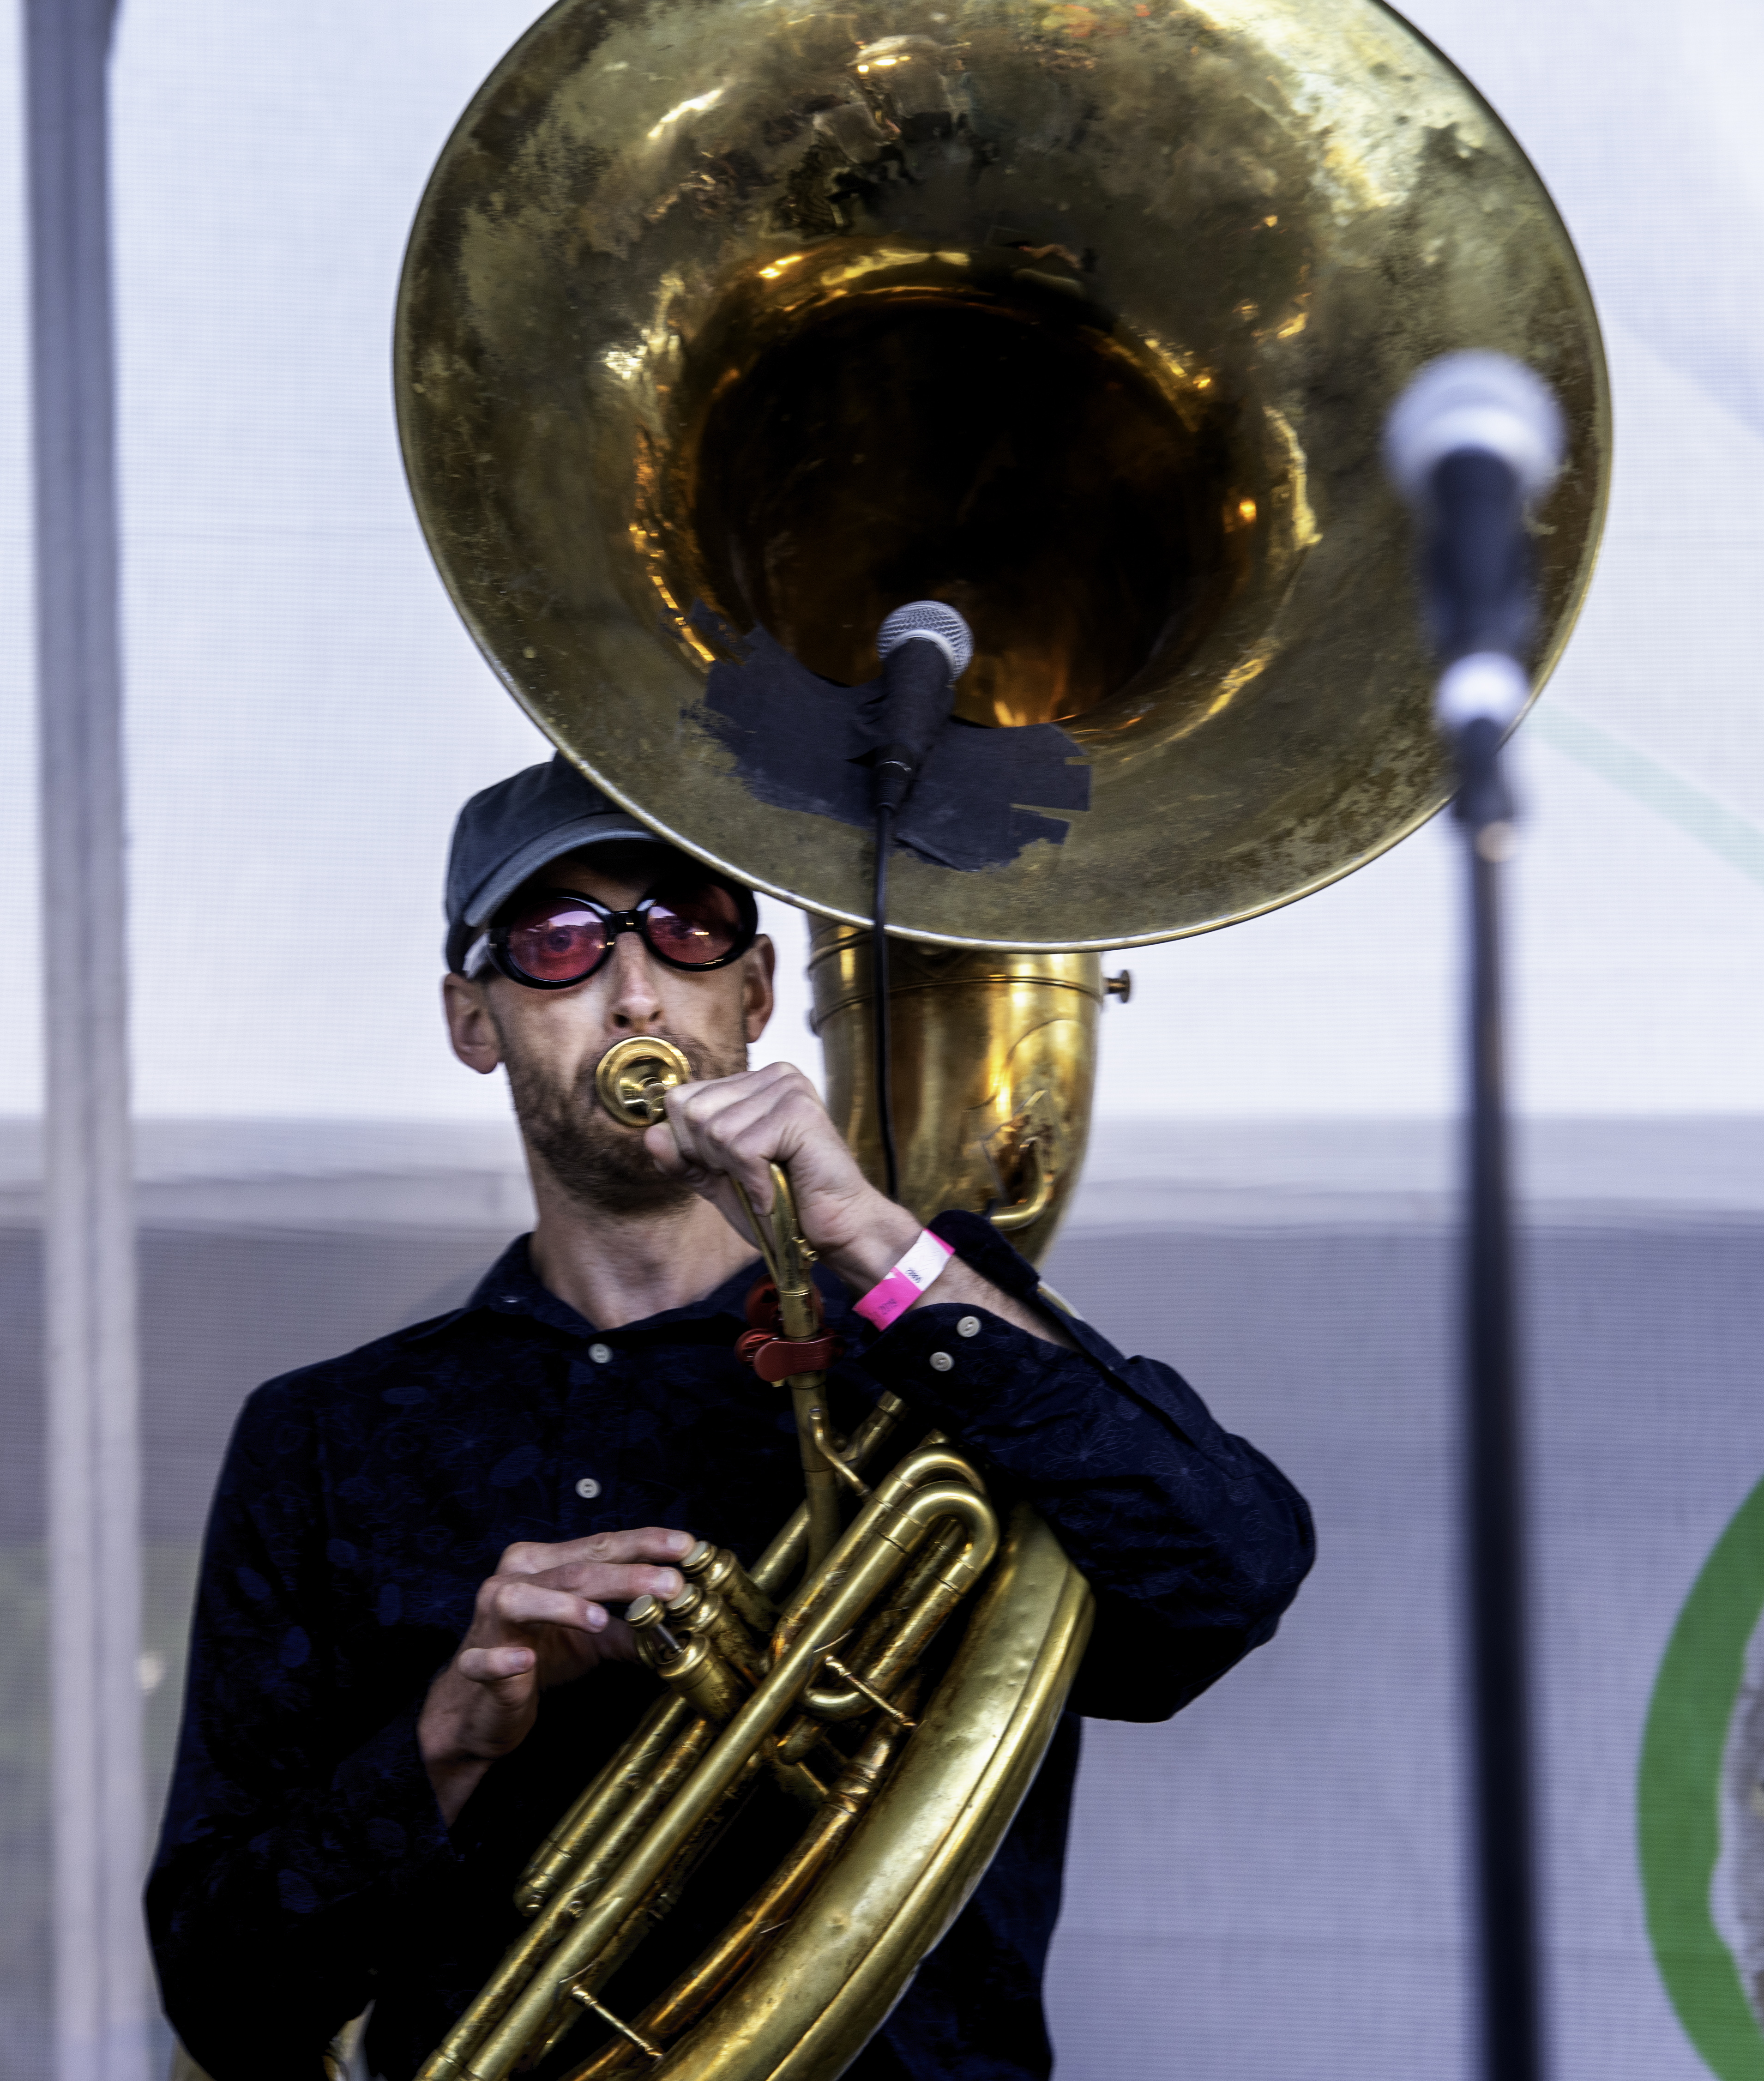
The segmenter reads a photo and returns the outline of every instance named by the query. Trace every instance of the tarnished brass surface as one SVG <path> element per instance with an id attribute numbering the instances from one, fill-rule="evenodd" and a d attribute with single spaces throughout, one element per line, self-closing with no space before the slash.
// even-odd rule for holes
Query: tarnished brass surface
<path id="1" fill-rule="evenodd" d="M 819 1308 L 813 1285 L 814 1254 L 800 1230 L 788 1171 L 775 1162 L 770 1167 L 772 1191 L 771 1204 L 762 1216 L 756 1209 L 742 1183 L 733 1181 L 775 1289 L 783 1334 L 792 1339 L 813 1337 L 819 1324 Z M 827 1433 L 822 1391 L 825 1373 L 807 1370 L 788 1377 L 804 1482 L 808 1524 L 807 1567 L 819 1568 L 838 1537 L 840 1524 L 838 1490 L 841 1478 L 852 1482 L 855 1476 L 838 1460 Z"/>
<path id="2" fill-rule="evenodd" d="M 580 1861 L 592 1844 L 603 1839 L 607 1830 L 640 1798 L 692 1717 L 684 1702 L 670 1696 L 645 1717 L 594 1781 L 546 1837 L 524 1869 L 516 1890 L 515 1903 L 523 1915 L 536 1915 L 573 1870 L 580 1886 Z"/>
<path id="3" fill-rule="evenodd" d="M 666 1091 L 691 1079 L 692 1070 L 684 1054 L 671 1043 L 653 1036 L 635 1036 L 615 1043 L 607 1049 L 595 1069 L 596 1094 L 605 1110 L 620 1124 L 635 1129 L 647 1128 L 664 1118 Z"/>
<path id="4" fill-rule="evenodd" d="M 1089 1637 L 1091 1595 L 1040 1519 L 1020 1507 L 952 1666 L 848 1849 L 773 1949 L 764 1973 L 741 1984 L 655 2070 L 674 2081 L 821 2081 L 841 2073 L 885 2017 L 911 1967 L 948 1928 L 989 1863 L 1038 1768 Z"/>
<path id="5" fill-rule="evenodd" d="M 738 1619 L 760 1637 L 768 1636 L 776 1620 L 776 1609 L 771 1600 L 731 1553 L 700 1539 L 678 1565 L 689 1583 L 697 1583 L 721 1595 Z"/>
<path id="6" fill-rule="evenodd" d="M 484 2037 L 469 2050 L 444 2051 L 424 2068 L 424 2081 L 460 2073 L 476 2081 L 504 2081 L 531 2045 L 546 2041 L 558 2001 L 578 1982 L 595 1993 L 607 1974 L 598 1965 L 604 1955 L 619 1956 L 621 1934 L 643 1918 L 654 1894 L 758 1759 L 823 1661 L 887 1589 L 933 1525 L 954 1515 L 968 1526 L 969 1545 L 950 1573 L 975 1579 L 983 1574 L 998 1548 L 998 1530 L 982 1497 L 962 1483 L 931 1482 L 907 1495 L 870 1536 L 844 1541 L 834 1558 L 845 1560 L 830 1591 L 752 1695 L 724 1728 L 665 1813 L 558 1937 L 541 1970 L 522 1986 Z M 1016 1663 L 1009 1671 L 1013 1695 L 1021 1692 L 1026 1672 Z"/>
<path id="7" fill-rule="evenodd" d="M 775 1162 L 769 1166 L 772 1192 L 771 1203 L 762 1215 L 754 1206 L 743 1183 L 735 1179 L 736 1188 L 776 1293 L 783 1335 L 791 1338 L 812 1337 L 817 1326 L 812 1272 L 815 1255 L 802 1233 L 796 1213 L 793 1189 L 784 1167 Z"/>
<path id="8" fill-rule="evenodd" d="M 423 2069 L 424 2081 L 498 2081 L 558 2040 L 584 2008 L 634 2045 L 642 2035 L 598 1996 L 650 1922 L 664 1915 L 699 1850 L 768 1759 L 775 1777 L 808 1799 L 817 1815 L 801 1844 L 707 1957 L 640 2021 L 664 2038 L 686 2029 L 716 1994 L 737 1982 L 753 1995 L 779 1928 L 771 1908 L 809 1897 L 898 1746 L 934 1724 L 914 1718 L 921 1681 L 913 1663 L 970 1590 L 996 1582 L 1000 1531 L 975 1469 L 933 1431 L 870 1492 L 822 1569 L 809 1573 L 784 1603 L 752 1695 L 718 1694 L 702 1717 L 679 1697 L 653 1712 L 599 1775 L 523 1875 L 518 1898 L 541 1893 L 533 1922 Z M 1088 1591 L 1044 1529 L 1019 1511 L 1010 1551 L 1030 1532 L 1046 1556 L 1038 1581 L 1047 1651 L 1025 1654 L 1026 1612 L 987 1589 L 933 1704 L 959 1679 L 955 1712 L 975 1717 L 975 1740 L 961 1743 L 945 1725 L 923 1767 L 934 1779 L 947 1765 L 972 1779 L 980 1750 L 992 1747 L 1011 1810 L 1046 1743 L 1079 1651 L 1048 1615 L 1088 1608 Z M 817 1696 L 817 1674 L 830 1670 L 842 1680 L 828 1701 L 840 1713 L 854 1679 L 873 1714 L 856 1757 L 815 1751 L 819 1780 L 800 1763 L 809 1746 L 785 1743 L 786 1723 Z M 909 1867 L 937 1882 L 913 1890 L 914 1929 L 922 1936 L 929 1899 L 967 1890 L 981 1869 L 899 1809 L 901 1886 Z M 800 1511 L 756 1564 L 742 1593 L 757 1614 L 783 1593 L 785 1570 L 803 1554 L 806 1511 Z M 901 1415 L 887 1394 L 844 1450 L 861 1467 Z M 695 1585 L 685 1628 L 733 1616 L 721 1598 Z M 993 1843 L 986 1817 L 973 1816 L 958 1832 L 959 1843 Z M 892 1954 L 896 1994 L 919 1953 Z M 710 1549 L 690 1557 L 702 1579 L 717 1570 Z M 659 1633 L 659 1605 L 649 1612 L 631 1621 Z M 830 2081 L 856 2049 L 856 2041 L 821 2072 Z M 672 2073 L 673 2049 L 653 2071 Z M 873 1992 L 878 1983 L 864 1967 L 858 1977 Z"/>
<path id="9" fill-rule="evenodd" d="M 851 921 L 869 912 L 867 833 L 752 793 L 705 721 L 700 692 L 718 638 L 687 619 L 700 602 L 742 630 L 762 622 L 828 676 L 864 677 L 881 612 L 918 594 L 950 597 L 979 635 L 962 712 L 994 721 L 1062 716 L 1092 770 L 1092 806 L 1005 867 L 962 874 L 901 852 L 890 901 L 901 935 L 963 945 L 1105 947 L 1205 930 L 1293 899 L 1371 858 L 1438 808 L 1447 788 L 1409 572 L 1410 528 L 1377 460 L 1381 419 L 1418 365 L 1467 345 L 1514 353 L 1556 388 L 1569 425 L 1569 465 L 1538 517 L 1547 671 L 1564 644 L 1592 569 L 1609 473 L 1608 394 L 1596 322 L 1577 259 L 1548 194 L 1497 116 L 1438 51 L 1373 0 L 816 0 L 762 11 L 726 0 L 561 0 L 496 68 L 443 150 L 416 219 L 400 295 L 394 379 L 416 507 L 446 582 L 488 658 L 536 721 L 599 784 L 664 836 L 770 893 Z"/>
<path id="10" fill-rule="evenodd" d="M 808 1892 L 845 1843 L 880 1783 L 904 1730 L 883 1721 L 847 1768 L 808 1830 L 766 1884 L 678 1986 L 653 2003 L 637 2021 L 665 2039 L 688 2026 L 750 1967 L 755 1954 L 790 1919 Z M 567 2078 L 569 2081 L 596 2081 L 632 2066 L 628 2041 L 611 2043 Z"/>
<path id="11" fill-rule="evenodd" d="M 987 1211 L 1024 1255 L 1038 1260 L 1050 1247 L 1081 1170 L 1086 1146 L 1103 984 L 1096 953 L 969 950 L 897 942 L 890 959 L 893 1113 L 902 1201 L 923 1221 L 950 1207 Z M 876 1107 L 868 932 L 824 918 L 814 923 L 811 945 L 812 1024 L 822 1044 L 828 1104 L 834 1122 L 872 1183 L 880 1184 L 882 1169 Z"/>

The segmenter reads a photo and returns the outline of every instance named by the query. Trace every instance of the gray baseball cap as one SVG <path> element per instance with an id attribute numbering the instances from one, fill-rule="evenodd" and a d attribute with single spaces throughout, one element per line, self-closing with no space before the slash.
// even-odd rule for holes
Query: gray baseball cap
<path id="1" fill-rule="evenodd" d="M 623 839 L 665 843 L 597 789 L 559 752 L 548 763 L 531 767 L 477 793 L 465 804 L 455 824 L 447 872 L 445 960 L 450 970 L 460 971 L 473 940 L 492 922 L 498 909 L 523 883 L 555 858 L 589 847 Z"/>

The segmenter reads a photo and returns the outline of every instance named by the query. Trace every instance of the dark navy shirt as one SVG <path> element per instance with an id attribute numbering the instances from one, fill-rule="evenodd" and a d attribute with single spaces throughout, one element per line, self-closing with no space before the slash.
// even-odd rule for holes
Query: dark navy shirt
<path id="1" fill-rule="evenodd" d="M 646 1671 L 613 1664 L 548 1692 L 527 1741 L 490 1768 L 449 1832 L 434 1799 L 414 1738 L 422 1698 L 471 1621 L 475 1592 L 506 1546 L 648 1524 L 684 1528 L 755 1560 L 801 1499 L 800 1465 L 786 1392 L 761 1381 L 733 1354 L 752 1270 L 695 1305 L 600 1332 L 537 1281 L 523 1240 L 512 1246 L 464 1309 L 260 1387 L 242 1412 L 218 1486 L 202 1566 L 178 1761 L 148 1900 L 166 2012 L 189 2051 L 216 2081 L 317 2081 L 327 2039 L 372 2000 L 369 2062 L 389 2081 L 406 2081 L 438 2043 L 521 1927 L 510 1895 L 531 1851 L 655 1696 Z M 1264 1457 L 1219 1428 L 1191 1388 L 1159 1362 L 1123 1357 L 1087 1326 L 1061 1319 L 1081 1349 L 1066 1351 L 973 1308 L 924 1304 L 876 1336 L 828 1284 L 828 1312 L 847 1345 L 828 1389 L 835 1422 L 848 1426 L 884 1387 L 964 1442 L 1002 1499 L 1025 1498 L 1044 1514 L 1096 1594 L 1096 1627 L 1067 1713 L 1031 1791 L 972 1899 L 850 2073 L 860 2081 L 1027 2081 L 1051 2071 L 1040 1982 L 1056 1915 L 1080 1714 L 1140 1721 L 1167 1717 L 1273 1633 L 1313 1556 L 1305 1503 Z M 803 1823 L 791 1808 L 766 1852 L 768 1791 L 750 1808 L 695 1891 L 614 1984 L 631 2013 L 695 1956 Z M 934 1225 L 979 1272 L 1031 1301 L 1038 1276 L 978 1217 L 950 1214 Z M 543 2071 L 565 2071 L 591 2044 L 584 2028 Z"/>

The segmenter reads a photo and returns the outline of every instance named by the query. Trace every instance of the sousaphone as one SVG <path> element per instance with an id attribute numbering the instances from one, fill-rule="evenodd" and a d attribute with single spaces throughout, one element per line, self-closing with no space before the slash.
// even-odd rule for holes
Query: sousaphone
<path id="1" fill-rule="evenodd" d="M 530 717 L 594 782 L 672 844 L 817 916 L 813 977 L 834 1115 L 876 1175 L 867 1045 L 871 844 L 862 771 L 877 625 L 905 600 L 943 598 L 968 617 L 977 647 L 892 866 L 895 1093 L 908 1204 L 989 1209 L 1031 1253 L 1046 1248 L 1081 1160 L 1102 982 L 1099 952 L 1232 925 L 1324 887 L 1415 830 L 1448 794 L 1403 511 L 1378 461 L 1383 417 L 1419 364 L 1466 346 L 1512 354 L 1554 387 L 1569 427 L 1568 463 L 1535 519 L 1546 677 L 1589 584 L 1608 485 L 1609 398 L 1594 312 L 1567 233 L 1524 153 L 1467 81 L 1396 13 L 1362 0 L 561 0 L 496 67 L 447 144 L 417 215 L 398 303 L 397 405 L 414 498 L 443 579 L 487 659 Z M 888 1474 L 872 1430 L 816 1447 L 852 1513 L 831 1564 L 802 1516 L 748 1574 L 728 1555 L 700 1557 L 705 1601 L 651 1627 L 664 1699 L 610 1777 L 590 1787 L 523 1881 L 529 1933 L 426 2073 L 495 2081 L 584 2018 L 602 2041 L 580 2071 L 822 2081 L 849 2065 L 969 1894 L 1031 1778 L 1084 1646 L 1087 1593 L 1029 1512 L 988 1528 L 984 1481 L 951 1440 L 922 1440 Z M 611 1999 L 634 1931 L 684 1878 L 724 1801 L 757 1772 L 790 1780 L 809 1811 L 765 1906 L 645 2020 Z M 668 1081 L 662 1062 L 636 1068 L 638 1114 Z M 767 1245 L 788 1273 L 788 1221 Z"/>

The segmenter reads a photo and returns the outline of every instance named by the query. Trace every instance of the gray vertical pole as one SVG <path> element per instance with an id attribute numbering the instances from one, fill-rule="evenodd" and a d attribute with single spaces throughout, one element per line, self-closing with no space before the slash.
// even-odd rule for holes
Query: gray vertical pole
<path id="1" fill-rule="evenodd" d="M 138 1900 L 143 1852 L 136 1276 L 128 1071 L 124 827 L 108 178 L 108 60 L 116 0 L 25 0 L 46 1050 L 44 1236 L 47 1338 L 48 1565 L 57 2081 L 146 2081 L 145 1972 Z"/>

